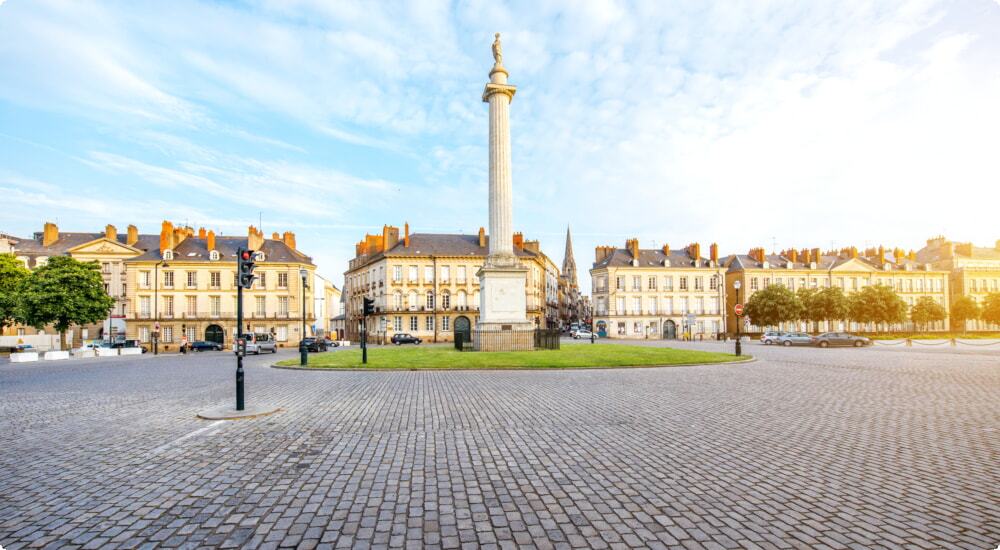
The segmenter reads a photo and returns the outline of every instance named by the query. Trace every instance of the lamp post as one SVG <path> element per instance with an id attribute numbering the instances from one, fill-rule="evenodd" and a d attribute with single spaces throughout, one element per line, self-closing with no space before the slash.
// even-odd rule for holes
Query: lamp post
<path id="1" fill-rule="evenodd" d="M 739 291 L 741 287 L 741 281 L 735 280 L 733 284 L 736 294 L 736 302 L 734 308 L 736 312 L 736 336 L 735 355 L 740 358 L 741 355 L 741 339 L 742 309 L 739 299 Z"/>
<path id="2" fill-rule="evenodd" d="M 308 273 L 305 268 L 300 268 L 299 274 L 300 274 L 302 282 L 302 298 L 301 302 L 302 306 L 302 330 L 299 347 L 300 349 L 300 365 L 304 366 L 308 365 L 308 351 L 305 340 L 306 336 L 306 282 Z"/>
<path id="3" fill-rule="evenodd" d="M 166 268 L 170 265 L 164 260 L 159 260 L 154 266 L 154 279 L 153 283 L 154 289 L 154 330 L 152 335 L 153 343 L 153 354 L 158 355 L 158 351 L 159 329 L 160 331 L 158 312 L 158 288 L 159 284 L 158 275 L 158 269 L 161 265 Z"/>

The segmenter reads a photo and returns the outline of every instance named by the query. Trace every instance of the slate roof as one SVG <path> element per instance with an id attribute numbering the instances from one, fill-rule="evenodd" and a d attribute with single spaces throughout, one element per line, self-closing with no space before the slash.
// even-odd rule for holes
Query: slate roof
<path id="1" fill-rule="evenodd" d="M 463 234 L 430 234 L 416 233 L 409 236 L 409 247 L 405 246 L 403 237 L 394 247 L 384 252 L 374 255 L 369 261 L 385 256 L 451 256 L 455 257 L 474 256 L 485 258 L 489 252 L 489 236 L 485 238 L 486 246 L 480 247 L 478 234 L 467 235 Z M 514 255 L 521 258 L 534 258 L 539 256 L 529 251 L 514 247 Z"/>
<path id="2" fill-rule="evenodd" d="M 664 260 L 668 258 L 662 249 L 640 249 L 638 258 L 633 258 L 631 252 L 626 249 L 614 249 L 608 256 L 599 262 L 593 262 L 593 268 L 618 267 L 633 267 L 632 259 L 638 259 L 638 265 L 634 267 L 658 267 L 662 269 Z M 695 258 L 685 249 L 671 250 L 669 255 L 670 267 L 681 268 L 685 267 L 695 269 L 694 262 Z M 700 256 L 701 268 L 707 267 L 708 260 Z"/>
<path id="3" fill-rule="evenodd" d="M 813 271 L 829 271 L 847 263 L 853 259 L 877 271 L 882 271 L 885 269 L 877 263 L 877 259 L 860 256 L 853 258 L 845 256 L 827 254 L 820 256 Z M 728 272 L 750 269 L 761 269 L 761 262 L 746 254 L 729 255 L 721 262 L 728 267 Z M 769 265 L 769 269 L 809 269 L 809 264 L 801 261 L 794 262 L 790 268 L 788 266 L 790 260 L 783 256 L 775 254 L 764 254 Z M 891 254 L 886 253 L 885 263 L 891 266 L 891 270 L 904 271 L 909 265 L 911 269 L 915 269 L 925 264 L 904 258 L 897 263 Z"/>

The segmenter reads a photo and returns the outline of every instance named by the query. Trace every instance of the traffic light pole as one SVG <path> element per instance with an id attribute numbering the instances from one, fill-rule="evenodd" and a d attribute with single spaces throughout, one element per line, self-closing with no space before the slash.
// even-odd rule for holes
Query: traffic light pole
<path id="1" fill-rule="evenodd" d="M 367 329 L 366 322 L 367 316 L 362 315 L 362 336 L 361 343 L 363 364 L 367 364 Z"/>
<path id="2" fill-rule="evenodd" d="M 237 363 L 236 378 L 236 411 L 244 411 L 244 384 L 243 355 L 245 349 L 244 338 L 242 333 L 243 311 L 243 285 L 237 285 L 237 291 L 238 295 L 237 304 L 237 325 L 235 338 Z"/>

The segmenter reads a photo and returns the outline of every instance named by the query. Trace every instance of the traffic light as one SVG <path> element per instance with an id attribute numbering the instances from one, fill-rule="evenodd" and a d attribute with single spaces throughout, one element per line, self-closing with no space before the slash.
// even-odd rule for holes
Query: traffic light
<path id="1" fill-rule="evenodd" d="M 363 314 L 366 316 L 375 314 L 375 300 L 372 298 L 363 298 L 363 305 L 364 303 Z"/>
<path id="2" fill-rule="evenodd" d="M 251 288 L 252 284 L 256 277 L 252 273 L 255 268 L 254 259 L 254 255 L 255 251 L 250 250 L 238 249 L 238 285 L 243 288 L 247 289 Z"/>

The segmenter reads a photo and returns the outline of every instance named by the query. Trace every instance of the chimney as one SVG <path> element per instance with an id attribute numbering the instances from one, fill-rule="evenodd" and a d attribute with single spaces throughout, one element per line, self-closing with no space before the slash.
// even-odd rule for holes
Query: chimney
<path id="1" fill-rule="evenodd" d="M 296 250 L 296 244 L 295 233 L 285 231 L 282 235 L 281 239 L 283 243 L 291 249 Z"/>
<path id="2" fill-rule="evenodd" d="M 669 257 L 670 253 L 670 248 L 668 244 L 665 244 L 663 247 L 663 251 L 664 255 Z"/>
<path id="3" fill-rule="evenodd" d="M 408 247 L 410 246 L 409 229 L 408 222 L 406 222 L 404 226 L 405 235 L 404 236 L 404 247 Z"/>
<path id="4" fill-rule="evenodd" d="M 792 264 L 799 262 L 798 261 L 798 255 L 797 250 L 793 249 L 788 252 L 788 258 Z"/>
<path id="5" fill-rule="evenodd" d="M 398 228 L 386 225 L 383 226 L 383 240 L 386 251 L 389 251 L 397 245 L 399 241 L 399 233 Z"/>
<path id="6" fill-rule="evenodd" d="M 819 248 L 815 248 L 813 249 L 812 250 L 812 261 L 818 263 L 822 262 L 821 261 L 821 256 L 822 258 L 821 252 Z"/>
<path id="7" fill-rule="evenodd" d="M 912 261 L 915 261 L 915 252 L 911 249 L 908 254 L 908 259 Z"/>
<path id="8" fill-rule="evenodd" d="M 247 249 L 255 251 L 260 250 L 264 241 L 262 232 L 253 226 L 249 226 L 248 231 Z"/>
<path id="9" fill-rule="evenodd" d="M 160 251 L 161 257 L 165 250 L 173 249 L 174 245 L 174 229 L 172 223 L 168 221 L 164 221 L 161 226 L 160 243 Z"/>
<path id="10" fill-rule="evenodd" d="M 711 261 L 717 264 L 719 259 L 718 254 L 718 244 L 714 243 L 710 245 L 710 257 Z"/>
<path id="11" fill-rule="evenodd" d="M 885 265 L 885 250 L 883 246 L 879 246 L 877 253 L 877 264 L 881 266 Z"/>
<path id="12" fill-rule="evenodd" d="M 523 250 L 524 246 L 523 233 L 513 233 L 513 245 L 517 248 Z"/>
<path id="13" fill-rule="evenodd" d="M 486 247 L 487 243 L 486 242 L 486 238 L 485 231 L 483 227 L 479 227 L 479 246 L 482 247 Z"/>
<path id="14" fill-rule="evenodd" d="M 850 249 L 850 258 L 855 259 L 859 258 L 858 257 L 858 252 L 857 248 L 852 246 Z"/>
<path id="15" fill-rule="evenodd" d="M 279 233 L 277 232 L 273 232 L 272 236 L 272 240 L 278 241 L 276 240 L 281 240 L 281 237 Z"/>
<path id="16" fill-rule="evenodd" d="M 129 225 L 127 231 L 127 239 L 126 243 L 128 246 L 132 246 L 136 244 L 138 240 L 138 231 L 136 225 Z"/>
<path id="17" fill-rule="evenodd" d="M 528 241 L 524 241 L 523 245 L 523 249 L 529 252 L 536 254 L 536 255 L 540 253 L 540 246 L 539 241 L 535 240 L 530 240 Z"/>
<path id="18" fill-rule="evenodd" d="M 698 243 L 694 243 L 688 246 L 688 251 L 693 260 L 697 261 L 701 257 L 700 244 Z"/>
<path id="19" fill-rule="evenodd" d="M 630 252 L 633 259 L 638 259 L 639 253 L 639 246 L 638 239 L 628 239 L 626 242 L 626 247 Z"/>
<path id="20" fill-rule="evenodd" d="M 595 263 L 599 263 L 607 258 L 611 255 L 612 248 L 607 246 L 599 246 L 595 248 Z"/>
<path id="21" fill-rule="evenodd" d="M 49 246 L 58 240 L 58 227 L 54 224 L 46 221 L 44 228 L 42 246 Z"/>
<path id="22" fill-rule="evenodd" d="M 811 251 L 808 249 L 803 249 L 802 254 L 803 258 L 803 262 L 806 264 L 811 264 L 813 260 L 811 256 Z"/>
<path id="23" fill-rule="evenodd" d="M 105 230 L 105 239 L 116 241 L 117 239 L 117 233 L 116 229 L 114 225 L 108 224 Z"/>
<path id="24" fill-rule="evenodd" d="M 216 249 L 215 236 L 214 231 L 211 230 L 207 232 L 207 242 L 206 244 L 207 250 L 211 251 Z"/>
<path id="25" fill-rule="evenodd" d="M 205 228 L 201 227 L 198 231 L 198 238 L 201 239 L 205 239 L 207 235 Z"/>

